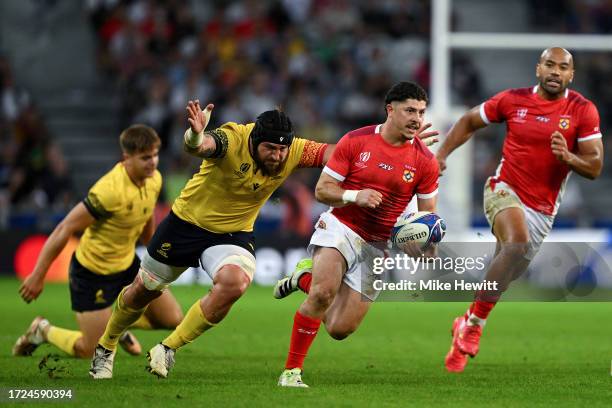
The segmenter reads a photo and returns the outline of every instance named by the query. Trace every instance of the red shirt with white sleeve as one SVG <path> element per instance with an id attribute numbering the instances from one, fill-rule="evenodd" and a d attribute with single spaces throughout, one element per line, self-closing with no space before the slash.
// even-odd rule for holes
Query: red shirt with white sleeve
<path id="1" fill-rule="evenodd" d="M 495 175 L 491 178 L 492 188 L 498 181 L 503 181 L 512 187 L 524 205 L 544 214 L 555 216 L 570 172 L 569 166 L 558 161 L 553 154 L 550 145 L 551 134 L 555 131 L 559 131 L 567 141 L 568 150 L 575 153 L 580 142 L 601 138 L 598 110 L 594 104 L 579 93 L 568 89 L 562 98 L 552 101 L 541 98 L 537 93 L 538 86 L 531 88 L 509 89 L 498 94 L 481 104 L 480 115 L 485 123 L 506 121 L 507 132 L 503 147 L 502 158 Z"/>
<path id="2" fill-rule="evenodd" d="M 383 139 L 380 133 L 382 125 L 372 125 L 349 132 L 340 139 L 332 156 L 322 171 L 341 182 L 342 189 L 353 190 L 374 189 L 382 194 L 382 203 L 375 209 L 360 207 L 354 204 L 332 209 L 333 215 L 368 242 L 385 241 L 389 238 L 391 229 L 415 194 L 422 199 L 434 197 L 438 192 L 438 182 L 439 168 L 435 157 L 425 145 L 416 136 L 412 141 L 401 146 L 393 146 Z"/>

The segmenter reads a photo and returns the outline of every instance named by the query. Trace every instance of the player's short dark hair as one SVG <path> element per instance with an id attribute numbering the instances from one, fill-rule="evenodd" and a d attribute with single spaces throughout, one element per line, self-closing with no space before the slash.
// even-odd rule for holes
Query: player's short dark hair
<path id="1" fill-rule="evenodd" d="M 420 86 L 413 82 L 403 81 L 393 85 L 387 93 L 385 99 L 385 105 L 389 104 L 392 102 L 397 101 L 401 102 L 407 99 L 413 99 L 419 101 L 424 101 L 428 104 L 428 97 L 426 91 Z"/>
<path id="2" fill-rule="evenodd" d="M 122 132 L 120 136 L 120 145 L 123 152 L 129 154 L 135 154 L 149 151 L 155 148 L 159 148 L 161 145 L 161 141 L 156 131 L 151 127 L 141 124 L 136 124 L 129 127 Z"/>
<path id="3" fill-rule="evenodd" d="M 264 112 L 258 116 L 253 129 L 250 135 L 253 145 L 254 151 L 257 151 L 257 147 L 260 143 L 265 142 L 290 146 L 292 143 L 294 136 L 293 128 L 290 118 L 283 112 L 277 109 Z"/>

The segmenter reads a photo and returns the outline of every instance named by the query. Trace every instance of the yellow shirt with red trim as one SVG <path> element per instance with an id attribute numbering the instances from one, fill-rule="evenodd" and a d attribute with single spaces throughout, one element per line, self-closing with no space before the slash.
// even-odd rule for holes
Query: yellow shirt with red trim
<path id="1" fill-rule="evenodd" d="M 96 221 L 85 230 L 76 251 L 76 257 L 79 263 L 92 272 L 102 275 L 108 275 L 121 272 L 127 269 L 133 261 L 135 254 L 135 245 L 141 234 L 145 225 L 152 215 L 162 186 L 162 175 L 156 170 L 153 176 L 145 180 L 144 186 L 139 187 L 132 182 L 122 162 L 118 163 L 115 167 L 99 179 L 89 191 L 83 202 Z"/>
<path id="2" fill-rule="evenodd" d="M 229 122 L 220 127 L 206 133 L 214 138 L 217 146 L 214 156 L 203 160 L 199 171 L 190 179 L 173 205 L 172 210 L 179 218 L 212 232 L 217 233 L 228 233 L 242 231 L 252 231 L 259 210 L 272 194 L 295 169 L 303 167 L 321 167 L 323 153 L 328 145 L 295 137 L 290 147 L 284 167 L 280 173 L 274 176 L 264 175 L 258 168 L 249 150 L 249 135 L 255 124 L 251 123 L 245 125 Z"/>

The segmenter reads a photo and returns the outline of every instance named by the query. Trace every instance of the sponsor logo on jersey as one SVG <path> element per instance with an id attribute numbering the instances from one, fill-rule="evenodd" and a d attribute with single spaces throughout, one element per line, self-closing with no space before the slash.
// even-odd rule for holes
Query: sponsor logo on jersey
<path id="1" fill-rule="evenodd" d="M 261 185 L 258 183 L 253 183 L 253 188 L 255 192 Z"/>
<path id="2" fill-rule="evenodd" d="M 408 183 L 412 183 L 414 180 L 414 171 L 413 171 L 406 169 L 405 169 L 403 173 L 403 181 Z"/>
<path id="3" fill-rule="evenodd" d="M 327 229 L 326 224 L 323 220 L 319 220 L 319 221 L 316 228 L 321 229 Z"/>
<path id="4" fill-rule="evenodd" d="M 568 118 L 561 118 L 559 121 L 559 128 L 563 130 L 567 130 L 570 126 L 570 119 Z"/>
<path id="5" fill-rule="evenodd" d="M 384 163 L 380 162 L 378 165 L 378 167 L 384 170 L 390 171 L 393 170 L 394 167 L 391 165 Z"/>
<path id="6" fill-rule="evenodd" d="M 549 118 L 542 116 L 538 116 L 537 115 L 536 120 L 543 123 L 547 123 L 551 120 Z"/>

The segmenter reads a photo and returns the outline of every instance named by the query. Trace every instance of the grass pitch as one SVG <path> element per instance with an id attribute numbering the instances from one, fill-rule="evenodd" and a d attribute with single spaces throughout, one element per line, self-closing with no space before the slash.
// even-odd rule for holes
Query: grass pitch
<path id="1" fill-rule="evenodd" d="M 281 389 L 275 385 L 285 360 L 294 312 L 304 296 L 299 292 L 282 301 L 271 298 L 271 288 L 252 287 L 236 305 L 223 323 L 177 353 L 175 367 L 167 380 L 160 380 L 145 371 L 146 357 L 131 357 L 119 349 L 115 360 L 114 379 L 95 382 L 87 376 L 89 361 L 69 358 L 50 345 L 42 345 L 32 357 L 16 358 L 11 356 L 11 347 L 36 315 L 43 314 L 55 325 L 68 328 L 77 327 L 70 305 L 67 285 L 47 285 L 40 299 L 28 306 L 18 298 L 18 280 L 0 278 L 0 306 L 3 313 L 0 335 L 0 388 L 4 394 L 0 400 L 6 402 L 6 388 L 73 389 L 75 400 L 54 406 L 104 407 L 125 406 L 133 407 L 264 406 L 504 406 L 610 406 L 612 399 L 612 303 L 501 303 L 486 326 L 479 357 L 471 360 L 465 372 L 459 375 L 446 373 L 442 362 L 450 344 L 451 320 L 466 309 L 466 303 L 376 303 L 357 332 L 342 342 L 332 340 L 322 328 L 306 362 L 304 379 L 311 389 Z M 203 287 L 176 287 L 172 289 L 185 310 L 208 289 Z M 166 331 L 135 331 L 146 351 L 166 336 Z M 39 369 L 39 363 L 50 354 L 50 358 Z"/>

